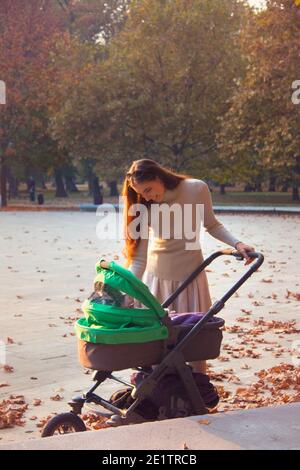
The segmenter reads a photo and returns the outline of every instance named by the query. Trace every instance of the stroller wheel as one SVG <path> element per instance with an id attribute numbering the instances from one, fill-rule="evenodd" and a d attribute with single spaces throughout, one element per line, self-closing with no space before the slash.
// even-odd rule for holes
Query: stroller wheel
<path id="1" fill-rule="evenodd" d="M 42 430 L 41 437 L 49 437 L 49 436 L 65 434 L 77 432 L 81 432 L 86 431 L 86 427 L 84 423 L 80 417 L 71 412 L 66 413 L 62 413 L 57 415 L 50 419 Z"/>

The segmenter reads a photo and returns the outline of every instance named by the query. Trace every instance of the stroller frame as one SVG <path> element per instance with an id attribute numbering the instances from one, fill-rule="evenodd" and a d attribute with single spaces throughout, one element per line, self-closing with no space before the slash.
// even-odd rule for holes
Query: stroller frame
<path id="1" fill-rule="evenodd" d="M 75 415 L 81 414 L 84 405 L 90 403 L 96 404 L 104 408 L 108 412 L 95 410 L 97 414 L 104 416 L 109 418 L 109 425 L 116 426 L 143 422 L 146 420 L 136 412 L 136 408 L 147 398 L 151 395 L 158 383 L 168 374 L 177 374 L 183 385 L 188 399 L 192 407 L 194 415 L 202 415 L 209 412 L 205 405 L 192 373 L 191 367 L 186 364 L 183 353 L 184 348 L 199 332 L 210 319 L 224 308 L 226 302 L 246 281 L 262 264 L 264 260 L 263 254 L 255 252 L 248 253 L 249 257 L 256 259 L 242 277 L 218 300 L 211 306 L 207 312 L 173 349 L 167 354 L 151 373 L 141 367 L 134 368 L 148 374 L 139 385 L 135 386 L 120 379 L 114 376 L 111 371 L 95 371 L 93 375 L 93 379 L 96 383 L 83 395 L 73 397 L 69 404 L 71 408 L 71 413 Z M 106 379 L 111 379 L 123 384 L 131 390 L 131 396 L 134 400 L 132 404 L 126 409 L 120 408 L 95 393 L 95 391 Z M 236 250 L 230 249 L 223 249 L 212 254 L 192 273 L 186 278 L 173 294 L 168 297 L 161 306 L 166 309 L 174 300 L 198 275 L 202 271 L 213 261 L 223 255 L 232 256 L 240 261 L 244 259 Z M 42 436 L 53 435 L 46 432 L 49 422 L 44 429 Z M 104 268 L 108 267 L 107 261 L 101 261 L 101 266 Z M 160 415 L 159 419 L 164 419 L 165 417 Z M 51 419 L 58 418 L 59 415 Z"/>

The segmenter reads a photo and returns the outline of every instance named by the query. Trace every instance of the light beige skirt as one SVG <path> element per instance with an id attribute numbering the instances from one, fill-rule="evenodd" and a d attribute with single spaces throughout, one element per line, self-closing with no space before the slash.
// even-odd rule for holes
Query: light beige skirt
<path id="1" fill-rule="evenodd" d="M 179 295 L 168 308 L 170 312 L 175 311 L 176 313 L 195 312 L 207 312 L 212 304 L 206 275 L 205 271 L 199 274 Z M 148 287 L 151 292 L 161 304 L 182 284 L 182 281 L 165 280 L 160 278 L 149 272 L 145 271 L 143 275 L 142 280 Z M 136 299 L 134 302 L 134 307 L 141 308 L 142 304 Z"/>

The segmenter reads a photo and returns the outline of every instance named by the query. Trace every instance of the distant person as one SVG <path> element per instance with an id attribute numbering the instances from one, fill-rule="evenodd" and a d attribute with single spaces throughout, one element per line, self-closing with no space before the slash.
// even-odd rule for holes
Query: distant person
<path id="1" fill-rule="evenodd" d="M 28 182 L 28 186 L 29 198 L 31 202 L 35 202 L 35 190 L 36 192 L 35 185 L 35 181 L 33 177 L 30 177 Z"/>
<path id="2" fill-rule="evenodd" d="M 99 179 L 96 175 L 93 179 L 93 195 L 94 203 L 95 205 L 99 205 L 103 204 L 103 195 L 102 191 L 103 187 L 99 185 Z"/>

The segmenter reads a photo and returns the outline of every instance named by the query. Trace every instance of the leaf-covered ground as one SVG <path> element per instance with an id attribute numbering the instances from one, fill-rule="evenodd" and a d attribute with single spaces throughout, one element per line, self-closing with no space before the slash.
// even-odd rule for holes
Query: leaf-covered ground
<path id="1" fill-rule="evenodd" d="M 10 212 L 0 214 L 1 261 L 0 266 L 1 295 L 0 300 L 0 359 L 2 363 L 0 370 L 0 444 L 39 436 L 40 430 L 48 417 L 56 413 L 68 411 L 67 403 L 71 396 L 81 393 L 91 385 L 91 371 L 84 371 L 78 362 L 73 324 L 81 316 L 80 303 L 91 293 L 94 274 L 94 265 L 100 256 L 122 262 L 121 254 L 122 240 L 99 240 L 96 236 L 96 227 L 99 220 L 94 213 L 50 213 Z M 299 401 L 300 387 L 300 367 L 299 315 L 300 309 L 299 250 L 299 218 L 290 216 L 228 215 L 218 217 L 235 236 L 254 246 L 265 254 L 265 262 L 257 273 L 252 276 L 226 304 L 224 310 L 219 313 L 226 321 L 221 353 L 218 359 L 209 362 L 209 373 L 222 398 L 218 411 L 266 406 Z M 212 264 L 207 273 L 213 299 L 219 298 L 245 271 L 243 264 L 231 258 L 222 258 Z M 205 256 L 224 245 L 207 234 L 202 242 Z M 119 387 L 109 380 L 103 387 L 103 394 L 106 398 Z M 86 422 L 92 430 L 102 427 L 103 423 L 89 417 Z M 128 378 L 129 371 L 118 372 L 119 377 Z M 114 229 L 113 219 L 109 219 L 110 232 Z"/>

